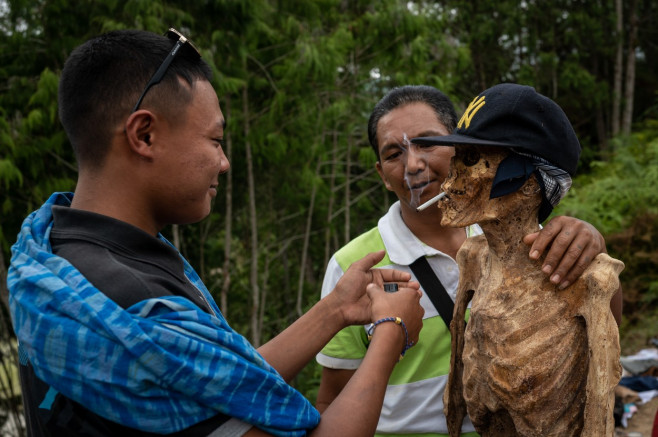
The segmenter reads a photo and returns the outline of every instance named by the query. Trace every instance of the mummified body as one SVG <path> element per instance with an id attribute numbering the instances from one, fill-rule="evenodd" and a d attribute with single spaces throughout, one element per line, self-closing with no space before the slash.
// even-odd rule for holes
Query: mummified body
<path id="1" fill-rule="evenodd" d="M 577 282 L 561 291 L 541 271 L 541 262 L 528 259 L 528 248 L 522 241 L 523 236 L 538 230 L 537 212 L 541 201 L 541 193 L 534 175 L 516 192 L 494 199 L 488 197 L 499 162 L 509 153 L 505 148 L 458 146 L 451 165 L 451 175 L 443 186 L 447 196 L 440 206 L 443 211 L 443 225 L 463 226 L 478 222 L 485 234 L 468 240 L 456 255 L 461 274 L 454 316 L 451 324 L 452 342 L 451 371 L 444 398 L 446 413 L 451 436 L 458 436 L 466 411 L 481 436 L 612 436 L 614 431 L 613 409 L 614 389 L 621 375 L 618 329 L 610 310 L 610 300 L 619 287 L 618 275 L 624 263 L 600 253 Z M 463 319 L 470 301 L 472 305 L 467 326 Z"/>

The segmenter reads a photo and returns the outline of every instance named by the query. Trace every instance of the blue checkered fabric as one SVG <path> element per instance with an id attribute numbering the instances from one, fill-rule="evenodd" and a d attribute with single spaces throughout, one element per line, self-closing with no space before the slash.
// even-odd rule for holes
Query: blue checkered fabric
<path id="1" fill-rule="evenodd" d="M 57 391 L 107 419 L 147 432 L 170 433 L 187 428 L 220 412 L 255 425 L 277 436 L 301 436 L 319 423 L 319 413 L 302 395 L 285 382 L 251 345 L 228 325 L 199 277 L 184 259 L 185 273 L 212 304 L 215 315 L 208 314 L 186 299 L 178 296 L 148 299 L 124 310 L 91 285 L 67 260 L 52 254 L 48 238 L 52 225 L 51 205 L 70 205 L 72 193 L 54 193 L 42 207 L 26 218 L 12 251 L 8 280 L 11 316 L 20 345 L 33 367 L 37 376 Z"/>
<path id="2" fill-rule="evenodd" d="M 542 178 L 544 192 L 544 196 L 553 207 L 557 206 L 561 200 L 566 195 L 572 184 L 572 179 L 568 172 L 552 164 L 545 159 L 536 155 L 530 154 L 515 150 L 515 152 L 530 159 Z"/>

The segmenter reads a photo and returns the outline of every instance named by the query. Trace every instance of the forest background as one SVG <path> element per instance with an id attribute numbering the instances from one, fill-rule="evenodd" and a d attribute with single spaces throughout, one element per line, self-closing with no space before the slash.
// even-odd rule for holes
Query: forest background
<path id="1" fill-rule="evenodd" d="M 21 221 L 54 191 L 73 191 L 77 164 L 58 119 L 56 98 L 59 73 L 70 51 L 88 38 L 113 29 L 139 28 L 161 33 L 173 26 L 189 36 L 215 71 L 213 83 L 228 123 L 225 140 L 232 171 L 222 176 L 212 215 L 199 224 L 167 227 L 164 233 L 195 266 L 233 327 L 258 346 L 278 333 L 318 300 L 324 269 L 332 253 L 354 237 L 376 225 L 396 197 L 385 190 L 374 168 L 375 157 L 367 142 L 366 122 L 373 105 L 392 87 L 407 84 L 431 84 L 451 96 L 460 114 L 475 94 L 499 82 L 527 83 L 559 103 L 572 121 L 584 149 L 572 191 L 553 214 L 571 214 L 594 224 L 606 237 L 610 254 L 627 264 L 621 275 L 624 292 L 624 313 L 621 333 L 623 354 L 633 353 L 658 334 L 658 23 L 658 2 L 651 0 L 460 1 L 238 0 L 160 1 L 146 0 L 0 0 L 0 385 L 0 424 L 20 415 L 20 393 L 15 376 L 16 349 L 7 308 L 6 270 Z M 314 402 L 320 374 L 318 366 L 311 362 L 293 384 Z"/>

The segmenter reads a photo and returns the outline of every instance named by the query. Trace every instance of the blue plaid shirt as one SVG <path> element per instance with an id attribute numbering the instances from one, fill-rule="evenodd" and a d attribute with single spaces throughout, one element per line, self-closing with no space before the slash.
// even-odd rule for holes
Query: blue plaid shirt
<path id="1" fill-rule="evenodd" d="M 70 205 L 72 193 L 54 193 L 42 207 L 26 218 L 13 249 L 8 278 L 11 317 L 20 346 L 32 365 L 37 376 L 59 392 L 105 418 L 143 431 L 169 433 L 185 429 L 220 412 L 255 425 L 275 435 L 286 436 L 302 435 L 319 423 L 320 415 L 302 395 L 286 383 L 249 343 L 229 326 L 197 274 L 183 258 L 185 274 L 204 294 L 216 315 L 207 314 L 187 299 L 177 296 L 146 299 L 124 310 L 93 286 L 65 259 L 52 254 L 48 238 L 52 225 L 51 205 Z"/>

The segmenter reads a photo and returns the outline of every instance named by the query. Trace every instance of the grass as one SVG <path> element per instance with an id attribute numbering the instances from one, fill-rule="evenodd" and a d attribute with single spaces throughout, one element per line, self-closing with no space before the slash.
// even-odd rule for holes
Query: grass
<path id="1" fill-rule="evenodd" d="M 642 315 L 633 314 L 633 323 L 629 322 L 627 317 L 624 316 L 620 330 L 620 337 L 621 353 L 623 356 L 636 354 L 641 349 L 657 346 L 651 345 L 650 340 L 654 338 L 658 338 L 658 308 L 646 308 Z"/>

